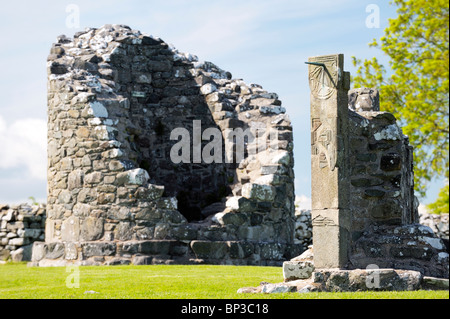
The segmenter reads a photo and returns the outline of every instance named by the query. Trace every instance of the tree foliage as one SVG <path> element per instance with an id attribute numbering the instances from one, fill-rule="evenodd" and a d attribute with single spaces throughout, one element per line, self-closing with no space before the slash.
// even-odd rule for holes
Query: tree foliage
<path id="1" fill-rule="evenodd" d="M 396 19 L 389 19 L 389 25 L 384 31 L 384 36 L 368 45 L 381 49 L 389 58 L 389 69 L 379 63 L 377 58 L 362 61 L 353 57 L 353 64 L 358 67 L 356 75 L 353 79 L 354 87 L 362 86 L 379 88 L 381 95 L 380 104 L 381 110 L 393 113 L 401 123 L 404 134 L 408 135 L 411 144 L 414 148 L 415 182 L 415 189 L 419 196 L 424 196 L 428 182 L 434 178 L 444 176 L 448 179 L 449 151 L 449 3 L 445 0 L 393 0 L 392 3 L 398 7 L 397 11 L 398 15 Z M 448 184 L 446 190 L 442 190 L 448 209 Z"/>
<path id="2" fill-rule="evenodd" d="M 426 206 L 430 211 L 430 212 L 438 214 L 443 213 L 449 212 L 449 184 L 446 184 L 439 192 L 437 200 L 433 203 L 432 203 Z"/>

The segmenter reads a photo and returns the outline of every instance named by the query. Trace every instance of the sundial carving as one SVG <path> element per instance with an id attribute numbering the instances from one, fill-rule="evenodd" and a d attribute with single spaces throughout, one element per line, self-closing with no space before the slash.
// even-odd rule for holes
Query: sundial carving
<path id="1" fill-rule="evenodd" d="M 316 64 L 309 64 L 309 82 L 312 94 L 319 99 L 324 100 L 329 99 L 335 90 L 339 79 L 339 75 L 340 71 L 338 67 L 338 62 L 336 56 L 323 56 L 319 57 L 315 57 L 313 61 L 308 61 Z"/>

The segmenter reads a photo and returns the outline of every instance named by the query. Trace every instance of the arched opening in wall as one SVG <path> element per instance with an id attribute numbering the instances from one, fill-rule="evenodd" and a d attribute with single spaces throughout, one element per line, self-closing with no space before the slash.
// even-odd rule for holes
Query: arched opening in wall
<path id="1" fill-rule="evenodd" d="M 129 121 L 125 129 L 127 142 L 131 151 L 130 160 L 135 162 L 137 166 L 146 170 L 150 177 L 150 183 L 165 186 L 164 197 L 176 197 L 178 202 L 178 210 L 189 222 L 200 221 L 213 214 L 225 209 L 224 198 L 232 192 L 229 184 L 233 183 L 236 165 L 225 163 L 223 156 L 220 161 L 204 162 L 203 151 L 210 141 L 201 134 L 208 129 L 217 130 L 222 137 L 221 131 L 213 117 L 204 96 L 200 91 L 197 83 L 189 72 L 192 64 L 180 61 L 163 64 L 158 59 L 158 70 L 148 71 L 155 62 L 155 55 L 149 55 L 147 60 L 140 63 L 148 67 L 134 71 L 130 70 L 130 76 L 119 75 L 119 79 L 131 79 L 120 84 L 120 93 L 129 100 Z M 186 146 L 180 150 L 188 153 L 182 155 L 189 160 L 178 161 L 173 159 L 171 155 L 171 149 L 178 143 L 182 143 L 177 135 L 175 139 L 170 135 L 177 130 L 181 130 L 187 134 Z M 222 154 L 225 154 L 225 144 L 221 136 L 220 146 Z"/>

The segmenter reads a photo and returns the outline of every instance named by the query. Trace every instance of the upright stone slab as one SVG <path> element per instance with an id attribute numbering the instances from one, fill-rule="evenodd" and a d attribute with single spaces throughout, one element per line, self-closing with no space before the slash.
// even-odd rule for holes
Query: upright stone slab
<path id="1" fill-rule="evenodd" d="M 346 135 L 348 124 L 348 91 L 350 83 L 350 74 L 343 71 L 343 54 L 309 57 L 309 81 L 311 93 L 310 99 L 311 107 L 311 155 L 313 242 L 315 253 L 314 260 L 316 268 L 343 268 L 348 261 L 349 241 L 350 211 L 348 206 L 349 202 L 349 188 L 347 163 L 345 163 L 348 139 Z"/>

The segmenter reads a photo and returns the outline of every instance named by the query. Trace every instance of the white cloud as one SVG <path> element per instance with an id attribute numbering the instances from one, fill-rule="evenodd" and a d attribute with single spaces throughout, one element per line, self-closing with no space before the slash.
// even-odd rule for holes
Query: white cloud
<path id="1" fill-rule="evenodd" d="M 0 116 L 0 150 L 2 155 L 0 157 L 0 169 L 6 169 L 21 168 L 26 169 L 30 177 L 38 179 L 46 179 L 46 164 L 47 158 L 46 154 L 47 126 L 45 121 L 41 119 L 31 118 L 25 118 L 17 120 L 9 124 Z"/>

